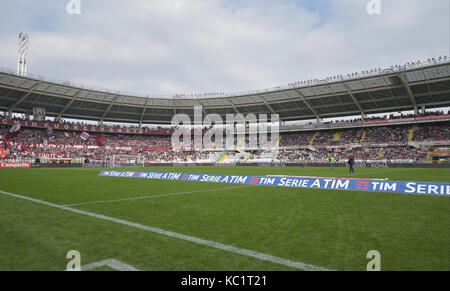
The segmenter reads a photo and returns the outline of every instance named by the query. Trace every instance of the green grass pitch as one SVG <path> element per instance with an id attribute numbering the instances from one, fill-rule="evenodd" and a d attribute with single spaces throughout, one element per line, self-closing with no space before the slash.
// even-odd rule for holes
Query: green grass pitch
<path id="1" fill-rule="evenodd" d="M 450 270 L 450 197 L 351 191 L 342 191 L 225 184 L 102 177 L 96 176 L 101 169 L 78 168 L 74 169 L 0 169 L 0 190 L 82 210 L 252 251 L 334 270 L 366 270 L 368 250 L 377 250 L 381 253 L 381 270 Z M 291 267 L 167 236 L 6 195 L 0 193 L 0 270 L 64 270 L 69 260 L 65 256 L 70 249 L 80 251 L 82 265 L 113 258 L 142 270 L 296 270 Z M 348 169 L 336 167 L 333 172 L 328 168 L 266 167 L 172 167 L 144 168 L 123 168 L 122 170 L 244 175 L 292 175 L 348 177 Z M 387 178 L 394 181 L 422 181 L 449 182 L 450 169 L 367 169 L 355 169 L 357 178 Z"/>

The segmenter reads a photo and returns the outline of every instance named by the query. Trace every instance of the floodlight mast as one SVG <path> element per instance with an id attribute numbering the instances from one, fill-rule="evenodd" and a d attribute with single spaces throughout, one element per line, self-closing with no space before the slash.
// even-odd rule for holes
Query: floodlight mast
<path id="1" fill-rule="evenodd" d="M 28 44 L 28 34 L 26 33 L 20 32 L 22 33 L 19 33 L 18 56 L 17 67 L 17 74 L 22 76 L 26 76 L 27 72 L 27 64 Z"/>

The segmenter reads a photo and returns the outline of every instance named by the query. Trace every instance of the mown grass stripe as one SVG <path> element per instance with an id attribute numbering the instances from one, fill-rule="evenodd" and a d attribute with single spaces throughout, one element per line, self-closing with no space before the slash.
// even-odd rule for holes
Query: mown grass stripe
<path id="1" fill-rule="evenodd" d="M 246 249 L 239 248 L 229 245 L 219 243 L 212 241 L 178 233 L 136 223 L 116 218 L 77 209 L 62 205 L 60 205 L 45 201 L 0 190 L 0 193 L 6 195 L 17 198 L 26 200 L 56 208 L 91 217 L 117 223 L 128 226 L 162 235 L 179 239 L 214 248 L 229 252 L 235 253 L 286 266 L 302 270 L 311 271 L 329 271 L 329 269 L 301 262 L 292 261 L 287 259 L 266 254 Z"/>

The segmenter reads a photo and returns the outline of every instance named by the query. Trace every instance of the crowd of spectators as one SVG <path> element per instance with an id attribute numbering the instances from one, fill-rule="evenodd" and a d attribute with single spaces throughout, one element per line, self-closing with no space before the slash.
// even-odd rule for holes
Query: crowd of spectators
<path id="1" fill-rule="evenodd" d="M 302 146 L 309 145 L 314 135 L 314 132 L 301 132 L 297 133 L 294 133 L 286 135 L 284 135 L 280 141 L 279 146 L 282 147 L 291 146 L 295 146 L 297 145 Z"/>
<path id="2" fill-rule="evenodd" d="M 414 132 L 414 141 L 429 141 L 444 140 L 448 140 L 450 137 L 450 126 L 447 124 L 439 124 L 437 125 L 433 125 L 418 127 Z"/>
<path id="3" fill-rule="evenodd" d="M 304 146 L 309 145 L 315 133 L 313 145 L 314 147 L 327 146 L 325 145 L 359 144 L 363 136 L 364 129 L 360 128 L 356 129 L 348 129 L 343 131 L 341 136 L 338 141 L 333 141 L 334 137 L 336 134 L 337 130 L 313 131 L 290 134 L 284 135 L 280 141 L 280 147 L 285 147 Z M 366 135 L 364 139 L 364 143 L 387 143 L 392 142 L 396 143 L 408 141 L 409 127 L 405 126 L 385 126 L 381 127 L 371 127 L 366 129 Z M 445 139 L 443 136 L 450 131 L 448 125 L 443 125 L 439 127 L 428 129 L 426 130 L 435 133 L 430 135 L 432 140 L 441 140 Z"/>
<path id="4" fill-rule="evenodd" d="M 357 118 L 337 120 L 327 121 L 323 121 L 319 124 L 324 125 L 340 125 L 344 126 L 350 124 L 355 124 L 357 125 L 362 124 L 363 121 L 367 121 L 396 120 L 401 119 L 418 117 L 435 116 L 441 116 L 450 114 L 450 110 L 445 111 L 441 110 L 434 111 L 430 111 L 420 112 L 417 114 L 405 114 L 403 113 L 397 114 L 381 115 L 366 117 L 363 119 L 359 117 Z M 289 126 L 284 124 L 283 127 L 289 128 L 291 127 L 298 128 L 302 126 L 297 124 L 298 125 L 293 125 Z M 310 121 L 312 122 L 306 123 L 306 125 L 313 125 L 317 123 Z"/>
<path id="5" fill-rule="evenodd" d="M 384 126 L 382 127 L 372 127 L 367 129 L 365 138 L 363 142 L 366 143 L 378 143 L 399 142 L 408 142 L 409 127 L 405 126 L 394 126 L 388 127 Z"/>
<path id="6" fill-rule="evenodd" d="M 338 142 L 338 143 L 345 144 L 351 144 L 360 143 L 363 133 L 364 130 L 362 129 L 354 129 L 350 130 L 344 130 Z"/>
<path id="7" fill-rule="evenodd" d="M 332 140 L 336 133 L 336 131 L 334 130 L 328 130 L 324 131 L 320 131 L 316 132 L 316 135 L 314 140 L 313 145 L 327 145 L 331 144 Z"/>
<path id="8" fill-rule="evenodd" d="M 206 152 L 171 151 L 171 136 L 129 134 L 97 133 L 89 133 L 89 139 L 82 139 L 79 131 L 70 131 L 29 128 L 21 128 L 16 135 L 8 137 L 8 155 L 6 159 L 51 157 L 57 155 L 73 158 L 86 159 L 93 161 L 97 161 L 109 159 L 113 156 L 126 155 L 142 156 L 146 161 L 188 161 L 209 160 L 213 161 L 218 159 L 218 153 L 213 151 Z M 417 159 L 427 158 L 428 148 L 410 147 L 405 144 L 399 145 L 384 145 L 388 143 L 407 143 L 410 126 L 379 126 L 364 129 L 360 128 L 344 130 L 338 142 L 332 142 L 337 130 L 331 130 L 321 131 L 318 135 L 315 131 L 293 133 L 282 136 L 279 144 L 281 148 L 305 147 L 303 149 L 287 150 L 280 150 L 276 159 L 287 161 L 297 161 L 301 159 L 319 161 L 327 161 L 331 154 L 336 161 L 345 159 L 349 156 L 354 156 L 356 160 Z M 414 130 L 413 142 L 450 140 L 450 128 L 449 123 L 422 125 Z M 366 130 L 365 142 L 358 147 L 346 148 L 342 145 L 359 144 L 364 130 Z M 10 126 L 0 125 L 0 137 L 8 135 Z M 252 158 L 258 158 L 262 152 L 252 151 Z M 314 142 L 310 148 L 309 145 L 315 133 L 316 135 Z M 330 150 L 327 145 L 341 146 L 341 148 L 335 147 Z M 236 156 L 241 156 L 240 152 L 232 154 Z M 1 142 L 0 147 L 5 147 L 5 143 Z"/>
<path id="9" fill-rule="evenodd" d="M 374 148 L 370 148 L 336 149 L 331 151 L 326 149 L 314 150 L 307 149 L 287 150 L 280 150 L 277 159 L 286 162 L 301 162 L 303 159 L 306 162 L 328 162 L 331 156 L 337 162 L 345 163 L 349 157 L 353 157 L 357 161 L 365 161 L 369 160 L 374 161 L 397 160 L 410 160 L 415 161 L 427 159 L 428 151 L 426 148 L 414 148 L 406 146 L 398 146 L 400 147 Z"/>
<path id="10" fill-rule="evenodd" d="M 428 152 L 428 150 L 424 148 L 399 147 L 398 147 L 390 147 L 385 149 L 384 156 L 385 156 L 389 159 L 407 159 L 416 161 L 421 160 L 427 158 Z"/>

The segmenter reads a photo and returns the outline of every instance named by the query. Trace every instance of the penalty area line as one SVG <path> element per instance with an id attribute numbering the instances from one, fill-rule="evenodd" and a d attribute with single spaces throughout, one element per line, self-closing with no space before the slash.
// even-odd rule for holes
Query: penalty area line
<path id="1" fill-rule="evenodd" d="M 95 213 L 77 209 L 66 206 L 56 204 L 42 200 L 0 190 L 0 193 L 9 196 L 29 201 L 67 211 L 95 218 L 128 226 L 154 233 L 174 238 L 183 240 L 201 245 L 219 249 L 227 252 L 234 253 L 285 266 L 308 271 L 329 271 L 329 269 L 301 262 L 293 261 L 283 258 L 274 256 L 267 254 L 223 244 L 216 242 L 182 234 L 136 223 L 125 220 L 107 216 Z"/>
<path id="2" fill-rule="evenodd" d="M 224 188 L 211 189 L 203 190 L 199 190 L 180 192 L 170 193 L 156 194 L 144 196 L 126 198 L 111 200 L 96 201 L 79 203 L 71 204 L 66 204 L 63 206 L 79 206 L 96 204 L 100 204 L 117 202 L 146 199 L 153 198 L 166 197 L 182 195 L 189 194 L 200 193 L 209 192 L 220 191 L 236 189 L 240 188 L 251 187 L 251 185 L 247 185 L 245 186 L 230 187 Z"/>
<path id="3" fill-rule="evenodd" d="M 98 268 L 100 267 L 107 266 L 115 270 L 120 271 L 139 271 L 139 269 L 137 269 L 132 266 L 115 259 L 106 259 L 108 260 L 104 260 L 97 262 L 96 262 L 82 266 L 81 267 L 81 271 L 86 271 Z"/>

